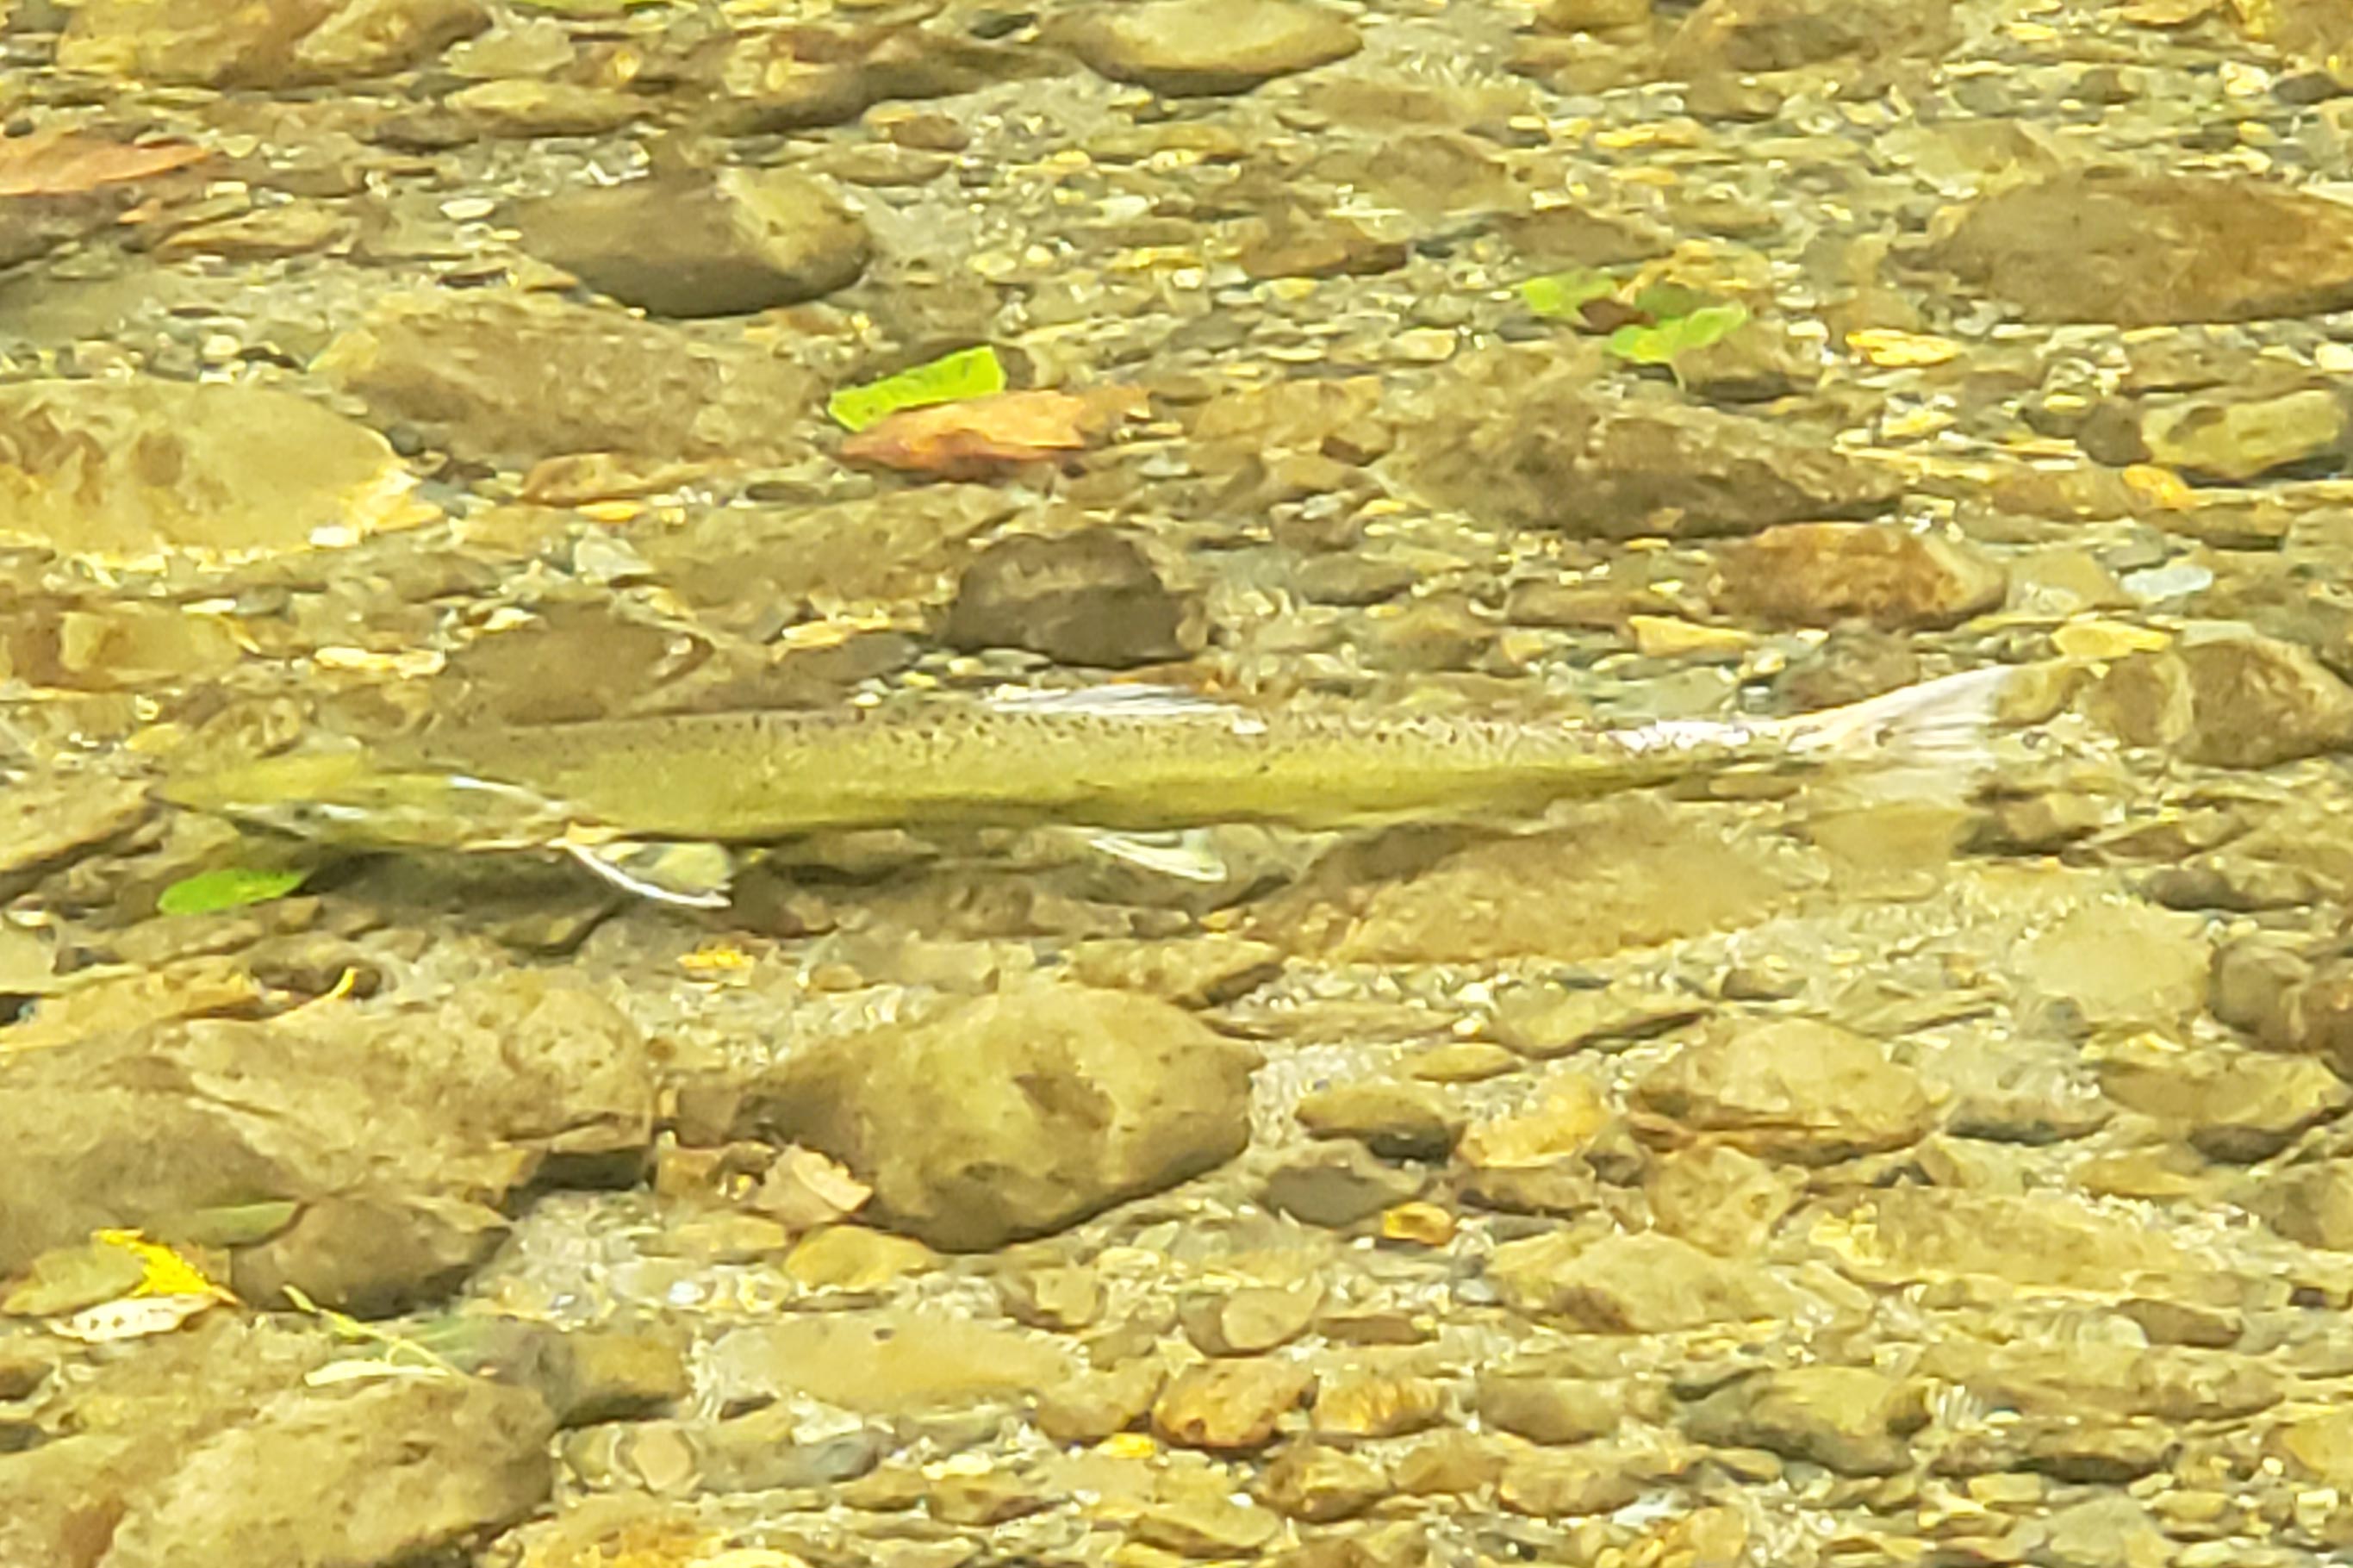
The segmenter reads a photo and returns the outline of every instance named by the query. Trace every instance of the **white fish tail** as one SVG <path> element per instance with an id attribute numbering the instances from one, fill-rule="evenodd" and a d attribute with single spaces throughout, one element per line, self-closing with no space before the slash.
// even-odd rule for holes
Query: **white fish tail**
<path id="1" fill-rule="evenodd" d="M 2018 671 L 2009 667 L 1993 667 L 1925 681 L 1858 702 L 1778 721 L 1778 727 L 1792 752 L 1825 762 L 1851 763 L 1886 772 L 1910 786 L 1896 793 L 1960 794 L 1994 763 L 1991 742 L 2000 720 L 2001 700 Z"/>

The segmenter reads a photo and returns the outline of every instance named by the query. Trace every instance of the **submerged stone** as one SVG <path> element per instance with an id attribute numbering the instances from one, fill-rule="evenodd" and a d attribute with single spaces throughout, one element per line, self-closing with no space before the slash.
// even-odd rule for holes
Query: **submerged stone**
<path id="1" fill-rule="evenodd" d="M 815 403 L 816 379 L 800 367 L 746 348 L 713 346 L 676 328 L 540 294 L 494 292 L 413 292 L 388 298 L 331 345 L 313 367 L 364 403 L 379 422 L 409 426 L 462 458 L 526 463 L 569 452 L 607 451 L 639 457 L 770 458 L 799 448 Z"/>
<path id="2" fill-rule="evenodd" d="M 1141 996 L 1050 984 L 1028 984 L 967 1003 L 926 1024 L 819 1042 L 749 1088 L 742 1117 L 746 1130 L 818 1149 L 842 1161 L 874 1188 L 874 1217 L 947 1250 L 986 1250 L 1015 1239 L 1049 1234 L 1126 1199 L 1162 1190 L 1231 1159 L 1248 1142 L 1248 1083 L 1258 1055 L 1169 1004 Z"/>
<path id="3" fill-rule="evenodd" d="M 818 298 L 855 281 L 866 266 L 871 246 L 864 226 L 828 183 L 789 171 L 667 172 L 612 187 L 567 190 L 522 205 L 514 216 L 528 249 L 608 296 L 659 316 L 688 318 L 751 313 Z"/>
<path id="4" fill-rule="evenodd" d="M 969 650 L 996 647 L 1026 648 L 1070 665 L 1123 668 L 1183 658 L 1201 642 L 1183 599 L 1166 584 L 1145 552 L 1132 541 L 1108 531 L 1095 530 L 1055 537 L 1022 535 L 1003 540 L 981 552 L 963 573 L 941 637 L 950 647 Z"/>
<path id="5" fill-rule="evenodd" d="M 1895 525 L 1804 521 L 1771 528 L 1725 553 L 1722 595 L 1731 605 L 1780 622 L 1817 626 L 1860 619 L 1883 628 L 1948 626 L 2000 605 L 2007 579 L 2000 566 L 1962 545 Z"/>
<path id="6" fill-rule="evenodd" d="M 58 49 L 58 63 L 67 69 L 174 83 L 269 88 L 385 74 L 416 65 L 451 44 L 488 27 L 491 15 L 480 0 L 88 0 L 74 7 Z"/>
<path id="7" fill-rule="evenodd" d="M 2012 300 L 2032 320 L 2138 326 L 2169 322 L 2233 321 L 2316 315 L 2353 306 L 2353 206 L 2253 179 L 2069 172 L 1989 195 L 1955 212 L 1927 258 L 1969 283 Z"/>
<path id="8" fill-rule="evenodd" d="M 1074 48 L 1082 60 L 1100 74 L 1171 96 L 1203 96 L 1245 92 L 1267 80 L 1344 58 L 1362 47 L 1356 27 L 1341 13 L 1292 0 L 1152 0 L 1148 4 L 1123 6 L 1081 26 Z"/>
<path id="9" fill-rule="evenodd" d="M 1890 1060 L 1878 1042 L 1834 1025 L 1794 1017 L 1767 1020 L 1726 1019 L 1702 1042 L 1685 1047 L 1642 1079 L 1634 1090 L 1637 1104 L 1701 1134 L 1713 1134 L 1752 1152 L 1804 1164 L 1820 1164 L 1916 1142 L 1935 1123 L 1932 1103 L 1915 1073 Z"/>
<path id="10" fill-rule="evenodd" d="M 1615 405 L 1590 396 L 1588 377 L 1567 369 L 1543 374 L 1523 362 L 1500 354 L 1478 357 L 1448 374 L 1425 418 L 1405 426 L 1399 449 L 1407 479 L 1429 500 L 1488 521 L 1603 540 L 1653 534 L 1689 539 L 1743 535 L 1778 524 L 1876 517 L 1893 509 L 1905 488 L 1899 474 L 1759 420 L 1707 409 Z"/>
<path id="11" fill-rule="evenodd" d="M 411 475 L 382 436 L 301 395 L 257 387 L 141 379 L 122 382 L 33 381 L 0 388 L 0 531 L 67 551 L 134 556 L 173 548 L 229 552 L 305 548 L 316 535 L 343 540 L 415 516 Z"/>

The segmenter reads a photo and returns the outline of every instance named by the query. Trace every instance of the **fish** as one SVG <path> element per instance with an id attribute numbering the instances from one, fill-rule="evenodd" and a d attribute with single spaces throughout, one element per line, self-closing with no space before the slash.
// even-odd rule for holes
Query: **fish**
<path id="1" fill-rule="evenodd" d="M 444 731 L 383 745 L 288 754 L 166 781 L 160 794 L 177 805 L 352 847 L 561 850 L 631 891 L 680 902 L 724 903 L 708 857 L 690 857 L 684 879 L 665 872 L 666 845 L 755 845 L 839 830 L 1060 826 L 1140 841 L 1228 822 L 1341 831 L 1407 821 L 1539 812 L 1553 802 L 1657 786 L 1747 764 L 1876 765 L 1959 778 L 1981 764 L 2015 667 L 1998 666 L 1929 680 L 1840 708 L 1782 718 L 1661 721 L 1624 727 L 1511 719 L 1246 707 L 1161 688 L 1120 685 L 955 702 L 931 700 L 864 708 L 722 711 Z"/>

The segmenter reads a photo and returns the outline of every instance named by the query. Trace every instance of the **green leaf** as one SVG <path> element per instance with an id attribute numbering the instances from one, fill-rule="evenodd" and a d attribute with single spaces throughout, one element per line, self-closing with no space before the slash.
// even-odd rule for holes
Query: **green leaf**
<path id="1" fill-rule="evenodd" d="M 158 912 L 172 915 L 214 912 L 273 900 L 295 891 L 311 874 L 306 870 L 263 870 L 243 868 L 227 868 L 186 877 L 165 889 L 157 900 Z"/>
<path id="2" fill-rule="evenodd" d="M 1747 321 L 1749 311 L 1737 302 L 1701 307 L 1685 315 L 1667 319 L 1650 326 L 1628 325 L 1612 331 L 1606 344 L 1609 353 L 1633 363 L 1669 365 L 1681 354 L 1703 348 L 1721 340 Z"/>
<path id="3" fill-rule="evenodd" d="M 1003 391 L 1007 384 L 1004 370 L 993 348 L 986 345 L 955 353 L 865 384 L 839 390 L 828 400 L 828 414 L 850 432 L 861 431 L 890 414 L 905 409 L 973 398 Z"/>
<path id="4" fill-rule="evenodd" d="M 1714 297 L 1690 286 L 1670 281 L 1653 282 L 1638 291 L 1630 302 L 1633 307 L 1657 322 L 1672 318 L 1688 317 L 1716 302 Z"/>
<path id="5" fill-rule="evenodd" d="M 1605 273 L 1586 267 L 1525 279 L 1517 289 L 1525 305 L 1535 314 L 1552 320 L 1574 316 L 1585 304 L 1612 293 L 1617 283 Z"/>

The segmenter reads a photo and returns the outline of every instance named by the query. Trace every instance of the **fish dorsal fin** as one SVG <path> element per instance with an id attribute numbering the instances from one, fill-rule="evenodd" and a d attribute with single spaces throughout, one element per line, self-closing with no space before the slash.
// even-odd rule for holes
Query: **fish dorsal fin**
<path id="1" fill-rule="evenodd" d="M 1134 683 L 1111 683 L 1071 689 L 1001 689 L 983 700 L 989 709 L 1009 714 L 1150 720 L 1222 715 L 1246 717 L 1249 710 L 1176 687 Z"/>

